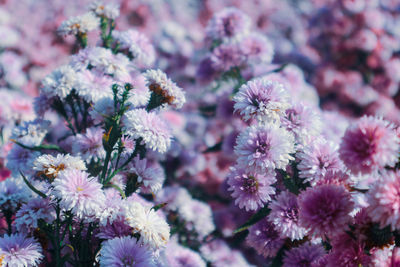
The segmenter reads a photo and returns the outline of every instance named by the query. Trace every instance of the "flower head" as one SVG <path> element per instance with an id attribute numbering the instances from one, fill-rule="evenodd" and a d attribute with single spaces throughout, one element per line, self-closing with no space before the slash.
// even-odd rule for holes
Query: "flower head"
<path id="1" fill-rule="evenodd" d="M 235 103 L 234 107 L 236 113 L 237 111 L 246 122 L 251 119 L 255 119 L 259 121 L 279 121 L 285 114 L 286 109 L 290 108 L 290 97 L 288 92 L 283 85 L 277 82 L 269 80 L 265 78 L 259 78 L 250 81 L 240 87 L 239 91 L 233 99 Z"/>
<path id="2" fill-rule="evenodd" d="M 206 264 L 200 256 L 199 254 L 192 250 L 188 248 L 186 248 L 176 243 L 169 243 L 165 250 L 164 255 L 166 266 L 183 267 L 193 266 L 194 267 L 204 267 L 207 265 Z"/>
<path id="3" fill-rule="evenodd" d="M 100 21 L 98 17 L 93 13 L 89 12 L 81 16 L 73 17 L 63 22 L 58 29 L 58 33 L 62 35 L 67 35 L 72 34 L 70 35 L 84 34 L 95 29 L 99 27 L 100 23 Z"/>
<path id="4" fill-rule="evenodd" d="M 400 140 L 396 133 L 393 125 L 383 119 L 369 116 L 364 116 L 354 124 L 348 127 L 342 139 L 339 152 L 341 158 L 347 167 L 355 174 L 361 173 L 364 174 L 370 173 L 386 166 L 390 166 L 393 167 L 398 160 L 398 154 L 400 150 Z"/>
<path id="5" fill-rule="evenodd" d="M 284 169 L 293 157 L 289 154 L 294 153 L 294 137 L 284 129 L 275 124 L 251 126 L 246 129 L 238 136 L 236 145 L 234 150 L 238 158 L 237 160 L 239 165 L 244 168 L 259 170 L 264 171 L 267 169 L 272 168 Z"/>
<path id="6" fill-rule="evenodd" d="M 235 204 L 239 206 L 239 208 L 245 208 L 246 211 L 251 210 L 256 210 L 263 207 L 265 204 L 271 200 L 271 195 L 275 194 L 275 190 L 271 185 L 276 182 L 275 175 L 272 171 L 260 174 L 256 172 L 247 172 L 241 168 L 237 168 L 232 170 L 227 182 L 229 185 L 228 191 L 232 191 L 232 197 L 235 198 Z"/>
<path id="7" fill-rule="evenodd" d="M 135 109 L 125 113 L 124 122 L 126 133 L 133 138 L 142 138 L 144 143 L 146 147 L 154 151 L 157 151 L 161 153 L 165 153 L 168 150 L 171 143 L 171 135 L 170 131 L 168 127 L 162 119 L 154 112 L 150 112 L 150 113 L 143 109 Z"/>
<path id="8" fill-rule="evenodd" d="M 137 175 L 137 181 L 143 184 L 140 191 L 147 193 L 157 193 L 162 187 L 163 183 L 165 179 L 165 175 L 162 168 L 158 165 L 154 164 L 150 164 L 146 159 L 142 159 L 138 156 L 133 160 L 132 167 L 133 167 L 131 171 Z"/>
<path id="9" fill-rule="evenodd" d="M 285 256 L 283 260 L 283 266 L 285 267 L 289 267 L 310 266 L 316 262 L 322 257 L 325 255 L 325 251 L 323 247 L 321 245 L 317 245 L 309 244 L 305 243 L 307 244 L 304 244 L 299 247 L 293 248 L 285 253 Z"/>
<path id="10" fill-rule="evenodd" d="M 267 220 L 268 219 L 263 219 L 255 224 L 249 228 L 249 234 L 246 239 L 247 244 L 252 247 L 261 255 L 265 257 L 274 257 L 284 243 L 284 239 L 281 238 L 278 231 L 275 229 L 274 225 Z"/>
<path id="11" fill-rule="evenodd" d="M 119 15 L 120 13 L 118 4 L 111 3 L 105 4 L 101 1 L 98 0 L 93 2 L 89 5 L 89 9 L 97 15 L 101 17 L 104 17 L 110 19 L 116 19 Z"/>
<path id="12" fill-rule="evenodd" d="M 353 210 L 354 204 L 351 199 L 350 193 L 342 186 L 330 184 L 309 188 L 300 195 L 298 200 L 299 202 L 299 211 L 300 224 L 310 230 L 310 233 L 320 237 L 330 236 L 345 230 L 351 219 L 350 214 Z"/>
<path id="13" fill-rule="evenodd" d="M 292 240 L 299 239 L 303 238 L 307 232 L 305 228 L 300 225 L 299 218 L 299 207 L 297 198 L 294 194 L 287 191 L 283 191 L 270 203 L 269 207 L 271 210 L 268 216 L 268 220 L 274 224 L 276 230 L 279 231 L 282 237 L 288 237 Z"/>
<path id="14" fill-rule="evenodd" d="M 2 266 L 24 267 L 29 266 L 37 266 L 40 262 L 43 257 L 42 253 L 42 249 L 39 244 L 32 238 L 27 237 L 23 234 L 19 234 L 7 235 L 7 234 L 0 238 L 0 257 L 3 264 Z"/>
<path id="15" fill-rule="evenodd" d="M 75 86 L 78 80 L 78 76 L 76 71 L 72 67 L 68 65 L 64 65 L 55 70 L 50 74 L 43 79 L 42 84 L 41 91 L 50 97 L 54 96 L 58 96 L 62 99 L 68 96 Z"/>
<path id="16" fill-rule="evenodd" d="M 87 172 L 76 170 L 66 170 L 68 171 L 61 172 L 52 184 L 54 188 L 52 192 L 60 201 L 60 206 L 66 210 L 70 210 L 79 218 L 91 219 L 92 217 L 97 215 L 101 210 L 101 204 L 106 200 L 102 189 L 102 185 L 97 182 L 95 178 L 89 176 Z"/>
<path id="17" fill-rule="evenodd" d="M 231 6 L 230 8 L 226 8 L 219 12 L 215 14 L 208 24 L 206 30 L 207 37 L 213 40 L 222 40 L 238 38 L 243 35 L 247 33 L 250 27 L 250 18 L 240 10 Z"/>
<path id="18" fill-rule="evenodd" d="M 182 89 L 179 87 L 170 79 L 167 76 L 164 72 L 158 69 L 159 70 L 147 70 L 145 74 L 144 74 L 148 88 L 155 94 L 162 97 L 162 103 L 165 103 L 177 109 L 181 108 L 186 101 L 185 95 Z"/>
<path id="19" fill-rule="evenodd" d="M 369 205 L 368 209 L 371 219 L 375 222 L 379 223 L 382 228 L 390 225 L 391 230 L 400 229 L 400 172 L 393 172 L 387 171 L 382 174 L 381 178 L 377 180 L 375 184 L 372 186 L 367 195 L 367 200 Z"/>
<path id="20" fill-rule="evenodd" d="M 151 252 L 147 247 L 142 245 L 136 241 L 136 239 L 129 236 L 123 237 L 117 237 L 103 242 L 100 252 L 100 266 L 124 266 L 147 267 L 151 267 L 156 266 L 153 256 Z"/>
<path id="21" fill-rule="evenodd" d="M 86 168 L 85 163 L 78 157 L 74 157 L 68 154 L 59 154 L 55 157 L 49 154 L 45 154 L 40 156 L 34 161 L 34 165 L 33 169 L 49 178 L 53 179 L 57 177 L 60 172 L 71 169 L 80 170 L 84 171 Z"/>
<path id="22" fill-rule="evenodd" d="M 156 213 L 153 209 L 145 207 L 141 204 L 137 202 L 127 202 L 125 208 L 125 218 L 128 225 L 132 227 L 134 232 L 140 234 L 139 242 L 152 248 L 157 249 L 165 246 L 169 239 L 170 234 L 170 230 L 168 225 L 166 221 Z"/>

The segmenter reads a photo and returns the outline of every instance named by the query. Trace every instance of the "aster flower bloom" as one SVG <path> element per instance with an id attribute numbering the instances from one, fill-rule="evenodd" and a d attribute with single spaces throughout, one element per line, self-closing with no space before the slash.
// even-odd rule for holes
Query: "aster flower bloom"
<path id="1" fill-rule="evenodd" d="M 105 152 L 102 141 L 103 135 L 103 129 L 96 127 L 86 128 L 86 133 L 82 134 L 77 134 L 72 140 L 72 151 L 73 153 L 81 156 L 86 162 L 90 162 L 93 159 L 103 159 L 106 153 Z"/>
<path id="2" fill-rule="evenodd" d="M 77 73 L 70 65 L 65 65 L 60 67 L 55 70 L 50 74 L 43 79 L 42 82 L 41 92 L 45 94 L 49 97 L 57 96 L 62 99 L 66 97 L 72 90 L 76 84 L 78 78 Z"/>
<path id="3" fill-rule="evenodd" d="M 228 191 L 232 191 L 232 196 L 235 200 L 235 204 L 239 206 L 240 209 L 245 208 L 246 211 L 253 210 L 257 210 L 262 207 L 271 200 L 271 195 L 275 195 L 275 190 L 272 186 L 276 181 L 274 171 L 268 170 L 264 173 L 260 174 L 255 172 L 248 172 L 241 168 L 233 168 L 227 182 L 229 185 Z"/>
<path id="4" fill-rule="evenodd" d="M 165 153 L 169 149 L 171 142 L 171 134 L 169 128 L 161 118 L 154 112 L 150 112 L 150 113 L 143 109 L 135 109 L 127 112 L 124 115 L 123 121 L 125 126 L 124 128 L 126 133 L 133 138 L 142 138 L 144 143 L 146 147 L 154 151 L 157 151 L 161 153 Z"/>
<path id="5" fill-rule="evenodd" d="M 281 119 L 281 125 L 290 132 L 294 134 L 295 140 L 297 144 L 302 145 L 307 145 L 311 138 L 316 137 L 320 135 L 322 130 L 322 122 L 320 117 L 315 108 L 305 105 L 301 103 L 297 103 L 292 105 L 293 106 L 285 110 L 285 115 Z"/>
<path id="6" fill-rule="evenodd" d="M 11 171 L 13 175 L 18 176 L 21 170 L 25 175 L 29 175 L 33 173 L 33 169 L 32 171 L 34 161 L 40 154 L 41 153 L 37 151 L 33 151 L 26 149 L 25 149 L 16 144 L 14 144 L 12 148 L 9 152 L 6 159 L 6 167 Z"/>
<path id="7" fill-rule="evenodd" d="M 139 242 L 142 244 L 147 245 L 155 250 L 165 246 L 169 239 L 170 235 L 170 231 L 169 226 L 165 220 L 156 213 L 153 209 L 145 207 L 141 204 L 137 202 L 127 202 L 125 206 L 125 211 L 124 213 L 127 224 L 133 228 L 134 233 L 139 233 L 140 237 Z"/>
<path id="8" fill-rule="evenodd" d="M 146 66 L 150 66 L 154 63 L 156 54 L 155 55 L 155 50 L 149 39 L 143 34 L 138 31 L 131 29 L 123 32 L 117 31 L 113 31 L 113 35 L 114 39 L 118 41 L 120 49 L 127 49 L 131 54 L 133 58 L 138 64 Z"/>
<path id="9" fill-rule="evenodd" d="M 163 183 L 165 179 L 165 175 L 163 170 L 160 166 L 155 164 L 151 164 L 145 159 L 141 160 L 138 155 L 133 161 L 132 166 L 133 167 L 130 171 L 134 172 L 137 176 L 137 181 L 143 184 L 140 191 L 147 193 L 151 193 L 149 192 L 155 193 L 159 191 L 162 187 Z"/>
<path id="10" fill-rule="evenodd" d="M 224 72 L 228 71 L 234 67 L 239 67 L 243 65 L 245 61 L 244 55 L 236 43 L 228 43 L 226 44 L 222 44 L 213 50 L 212 54 L 210 57 L 211 64 L 213 69 Z"/>
<path id="11" fill-rule="evenodd" d="M 245 168 L 264 171 L 271 168 L 284 169 L 293 157 L 289 154 L 294 153 L 294 137 L 284 129 L 279 127 L 277 124 L 269 124 L 263 125 L 251 126 L 247 128 L 238 136 L 234 150 L 239 159 L 237 159 L 239 166 Z"/>
<path id="12" fill-rule="evenodd" d="M 95 29 L 99 27 L 100 23 L 99 17 L 98 19 L 95 14 L 91 12 L 88 12 L 83 15 L 70 18 L 62 23 L 58 29 L 59 30 L 57 30 L 60 35 L 69 35 L 86 34 L 86 33 Z"/>
<path id="13" fill-rule="evenodd" d="M 156 203 L 159 204 L 163 203 L 167 203 L 166 209 L 173 211 L 177 211 L 183 206 L 187 203 L 191 201 L 191 196 L 187 190 L 185 188 L 177 186 L 168 186 L 164 187 L 157 193 L 156 198 Z"/>
<path id="14" fill-rule="evenodd" d="M 175 84 L 171 79 L 169 79 L 165 73 L 159 69 L 155 70 L 147 70 L 144 75 L 148 88 L 155 94 L 162 97 L 162 103 L 165 103 L 177 109 L 180 109 L 186 101 L 185 95 L 182 89 Z"/>
<path id="15" fill-rule="evenodd" d="M 199 236 L 202 239 L 215 230 L 215 226 L 213 220 L 213 214 L 211 209 L 209 205 L 204 202 L 197 200 L 193 199 L 185 203 L 181 203 L 184 204 L 179 208 L 178 213 L 181 217 L 186 223 L 185 226 L 190 230 L 194 230 Z"/>
<path id="16" fill-rule="evenodd" d="M 78 80 L 75 86 L 75 89 L 78 95 L 84 98 L 88 102 L 96 102 L 102 98 L 108 97 L 113 98 L 112 85 L 114 81 L 110 77 L 106 76 L 99 72 L 87 70 L 83 70 L 76 75 Z"/>
<path id="17" fill-rule="evenodd" d="M 396 133 L 393 125 L 383 119 L 369 116 L 364 116 L 355 123 L 349 126 L 344 135 L 339 149 L 340 157 L 348 168 L 355 174 L 361 173 L 364 174 L 371 173 L 386 166 L 393 167 L 397 162 L 400 149 L 400 140 Z"/>
<path id="18" fill-rule="evenodd" d="M 100 266 L 110 266 L 120 267 L 124 266 L 151 267 L 156 266 L 153 255 L 149 249 L 145 246 L 140 245 L 134 238 L 127 236 L 123 237 L 119 237 L 102 242 L 102 247 L 100 251 Z"/>
<path id="19" fill-rule="evenodd" d="M 54 188 L 52 194 L 60 200 L 60 206 L 66 210 L 71 210 L 78 218 L 91 220 L 91 217 L 95 216 L 100 212 L 101 204 L 106 200 L 102 189 L 102 185 L 93 177 L 90 178 L 87 172 L 76 170 L 68 170 L 60 173 L 59 174 L 52 184 Z"/>
<path id="20" fill-rule="evenodd" d="M 288 92 L 282 84 L 275 81 L 268 80 L 267 78 L 259 78 L 250 81 L 240 87 L 239 91 L 233 99 L 235 112 L 239 113 L 243 120 L 248 121 L 252 119 L 255 119 L 259 121 L 279 121 L 281 117 L 284 117 L 286 109 L 290 108 L 290 97 Z"/>
<path id="21" fill-rule="evenodd" d="M 15 216 L 15 225 L 16 229 L 20 232 L 26 233 L 30 232 L 38 227 L 38 221 L 39 219 L 43 220 L 47 223 L 51 224 L 56 218 L 56 215 L 54 209 L 50 203 L 49 199 L 37 198 L 31 198 L 27 203 L 23 204 L 17 212 Z"/>
<path id="22" fill-rule="evenodd" d="M 337 148 L 333 143 L 328 141 L 323 138 L 319 138 L 314 140 L 304 147 L 302 151 L 298 153 L 298 158 L 300 159 L 300 163 L 298 165 L 299 173 L 299 177 L 309 182 L 313 185 L 324 177 L 328 171 L 341 171 L 345 168 L 343 164 L 339 157 L 339 153 L 338 153 Z"/>
<path id="23" fill-rule="evenodd" d="M 282 191 L 271 203 L 269 206 L 270 210 L 271 210 L 268 216 L 268 220 L 274 224 L 276 230 L 280 233 L 282 237 L 289 237 L 291 240 L 302 239 L 308 231 L 300 225 L 299 218 L 299 207 L 298 203 L 297 196 L 287 191 Z"/>
<path id="24" fill-rule="evenodd" d="M 240 10 L 231 6 L 230 8 L 226 8 L 219 12 L 215 14 L 209 22 L 206 29 L 206 36 L 212 40 L 227 40 L 236 38 L 236 39 L 244 35 L 249 31 L 250 25 L 250 18 Z"/>
<path id="25" fill-rule="evenodd" d="M 279 250 L 284 244 L 284 239 L 281 238 L 278 231 L 275 229 L 274 225 L 265 218 L 253 225 L 249 229 L 249 233 L 246 239 L 247 244 L 251 247 L 255 249 L 259 254 L 265 257 L 274 257 Z"/>
<path id="26" fill-rule="evenodd" d="M 22 179 L 17 179 L 12 177 L 0 182 L 0 206 L 2 210 L 11 210 L 15 211 L 20 204 L 28 202 L 28 201 L 31 196 L 31 192 L 23 182 Z"/>
<path id="27" fill-rule="evenodd" d="M 71 169 L 80 170 L 84 171 L 86 168 L 85 164 L 80 157 L 74 157 L 68 154 L 62 155 L 64 154 L 57 154 L 55 157 L 49 154 L 45 154 L 40 156 L 34 161 L 34 165 L 33 169 L 49 178 L 53 179 L 57 177 L 60 172 Z"/>
<path id="28" fill-rule="evenodd" d="M 367 194 L 368 210 L 372 221 L 379 223 L 382 228 L 390 225 L 392 230 L 400 229 L 400 172 L 394 172 L 388 171 L 382 173 L 381 177 L 376 182 L 370 189 Z"/>
<path id="29" fill-rule="evenodd" d="M 23 234 L 19 234 L 7 235 L 7 234 L 0 238 L 0 255 L 2 266 L 24 267 L 29 266 L 38 266 L 38 265 L 43 257 L 42 253 L 42 249 L 38 242 L 37 242 L 32 238 L 27 237 Z"/>
<path id="30" fill-rule="evenodd" d="M 344 187 L 331 184 L 326 185 L 322 185 L 307 189 L 307 190 L 301 193 L 298 199 L 300 224 L 310 230 L 310 234 L 324 238 L 344 231 L 351 219 L 349 214 L 353 211 L 354 204 L 351 199 L 351 195 Z"/>
<path id="31" fill-rule="evenodd" d="M 36 119 L 32 121 L 26 121 L 22 122 L 18 127 L 13 128 L 11 137 L 10 138 L 18 141 L 18 142 L 28 146 L 35 146 L 40 145 L 47 133 L 50 125 L 50 121 L 40 119 Z"/>
<path id="32" fill-rule="evenodd" d="M 299 247 L 293 248 L 289 251 L 286 252 L 283 261 L 283 267 L 287 267 L 311 266 L 314 262 L 316 262 L 322 257 L 325 255 L 325 251 L 322 245 L 313 244 L 309 244 L 305 243 Z"/>
<path id="33" fill-rule="evenodd" d="M 165 250 L 163 256 L 164 261 L 165 259 L 165 266 L 184 267 L 192 266 L 195 267 L 206 267 L 206 264 L 200 256 L 199 254 L 192 250 L 188 248 L 186 248 L 182 246 L 177 243 L 170 242 L 167 246 Z"/>
<path id="34" fill-rule="evenodd" d="M 242 53 L 251 64 L 264 63 L 271 63 L 274 55 L 274 49 L 272 44 L 269 39 L 265 36 L 259 33 L 253 32 L 243 38 L 240 43 L 240 48 Z"/>
<path id="35" fill-rule="evenodd" d="M 89 10 L 93 12 L 97 15 L 101 17 L 104 17 L 110 19 L 115 19 L 120 15 L 119 6 L 118 4 L 113 3 L 109 3 L 105 4 L 101 1 L 93 1 L 89 6 Z"/>
<path id="36" fill-rule="evenodd" d="M 231 250 L 227 243 L 221 239 L 215 239 L 206 243 L 201 246 L 200 251 L 202 255 L 207 261 L 211 262 L 212 266 L 219 267 L 229 266 L 234 267 L 248 267 L 252 266 L 247 262 L 242 253 L 237 250 Z"/>

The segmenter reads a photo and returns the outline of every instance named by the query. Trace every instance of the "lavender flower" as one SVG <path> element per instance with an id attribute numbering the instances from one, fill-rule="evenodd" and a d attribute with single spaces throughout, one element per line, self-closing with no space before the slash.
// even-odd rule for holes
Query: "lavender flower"
<path id="1" fill-rule="evenodd" d="M 102 247 L 100 251 L 100 266 L 111 266 L 120 267 L 124 266 L 151 267 L 156 266 L 153 255 L 149 249 L 145 246 L 140 245 L 134 238 L 128 236 L 124 237 L 119 237 L 102 242 Z"/>
<path id="2" fill-rule="evenodd" d="M 195 252 L 176 243 L 169 243 L 164 252 L 164 257 L 166 266 L 183 267 L 193 266 L 198 267 L 206 267 L 206 263 L 203 260 L 198 253 Z"/>
<path id="3" fill-rule="evenodd" d="M 271 210 L 268 216 L 268 220 L 274 224 L 276 230 L 280 233 L 282 237 L 288 237 L 292 240 L 298 239 L 302 239 L 306 235 L 307 231 L 305 228 L 300 225 L 299 218 L 299 207 L 297 198 L 294 194 L 287 191 L 282 191 L 271 203 L 269 206 L 270 210 Z"/>
<path id="4" fill-rule="evenodd" d="M 274 257 L 284 243 L 284 239 L 281 238 L 278 231 L 273 227 L 275 226 L 266 219 L 263 219 L 255 224 L 249 228 L 249 234 L 246 239 L 247 244 L 252 247 L 261 255 L 265 257 Z"/>
<path id="5" fill-rule="evenodd" d="M 259 78 L 248 82 L 240 87 L 239 92 L 233 97 L 235 112 L 239 113 L 246 122 L 251 119 L 255 119 L 259 121 L 279 121 L 285 114 L 286 109 L 290 108 L 290 98 L 287 89 L 281 84 L 277 82 L 269 80 L 266 78 Z"/>
<path id="6" fill-rule="evenodd" d="M 275 173 L 271 171 L 268 171 L 263 174 L 259 174 L 255 172 L 247 172 L 240 168 L 233 168 L 227 182 L 230 186 L 227 190 L 232 191 L 232 197 L 235 198 L 235 204 L 239 206 L 239 208 L 245 208 L 247 211 L 252 210 L 256 210 L 263 207 L 265 204 L 271 200 L 271 195 L 275 194 L 275 190 L 271 185 L 276 182 Z"/>
<path id="7" fill-rule="evenodd" d="M 289 154 L 294 153 L 294 137 L 284 129 L 279 127 L 277 124 L 270 124 L 266 125 L 251 126 L 244 130 L 238 137 L 234 150 L 239 159 L 237 159 L 239 166 L 253 170 L 265 171 L 268 169 L 273 168 L 284 169 L 293 157 Z"/>
<path id="8" fill-rule="evenodd" d="M 74 17 L 73 17 L 63 22 L 58 29 L 58 33 L 61 35 L 67 35 L 72 34 L 70 35 L 84 34 L 97 28 L 100 24 L 100 20 L 96 17 L 94 13 L 90 12 L 80 16 Z"/>
<path id="9" fill-rule="evenodd" d="M 88 163 L 92 160 L 101 159 L 105 158 L 106 153 L 104 149 L 102 140 L 104 131 L 98 127 L 92 127 L 86 129 L 86 133 L 82 134 L 78 134 L 72 138 L 72 153 L 79 155 Z"/>
<path id="10" fill-rule="evenodd" d="M 79 218 L 89 220 L 89 221 L 100 212 L 100 208 L 105 199 L 101 184 L 97 182 L 95 178 L 90 178 L 87 172 L 76 170 L 69 170 L 60 173 L 53 183 L 54 190 L 52 191 L 53 195 L 59 199 L 61 207 L 66 210 L 70 210 Z"/>
<path id="11" fill-rule="evenodd" d="M 24 267 L 29 266 L 36 266 L 40 263 L 42 258 L 43 258 L 41 246 L 32 238 L 27 237 L 22 234 L 18 234 L 8 235 L 7 234 L 0 238 L 0 263 L 2 263 L 2 266 Z"/>
<path id="12" fill-rule="evenodd" d="M 132 170 L 137 176 L 137 181 L 143 183 L 143 186 L 141 187 L 141 191 L 147 193 L 157 193 L 161 188 L 165 179 L 165 175 L 162 168 L 158 165 L 154 164 L 150 164 L 146 159 L 141 160 L 138 155 L 133 161 L 132 166 Z"/>
<path id="13" fill-rule="evenodd" d="M 289 251 L 285 253 L 285 256 L 283 260 L 283 266 L 285 267 L 289 267 L 310 266 L 316 262 L 322 257 L 325 255 L 325 251 L 323 247 L 321 245 L 317 245 L 307 244 L 308 243 L 304 244 L 299 247 L 294 248 Z"/>

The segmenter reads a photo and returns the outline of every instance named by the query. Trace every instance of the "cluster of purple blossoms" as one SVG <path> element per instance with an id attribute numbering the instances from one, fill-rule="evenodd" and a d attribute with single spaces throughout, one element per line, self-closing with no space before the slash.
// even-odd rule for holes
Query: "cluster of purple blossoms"
<path id="1" fill-rule="evenodd" d="M 8 0 L 0 2 L 0 96 L 3 101 L 0 110 L 0 266 L 152 266 L 156 267 L 351 266 L 398 266 L 400 262 L 400 119 L 400 14 L 399 0 L 312 0 L 308 1 L 274 0 L 105 1 L 81 0 L 61 1 Z"/>

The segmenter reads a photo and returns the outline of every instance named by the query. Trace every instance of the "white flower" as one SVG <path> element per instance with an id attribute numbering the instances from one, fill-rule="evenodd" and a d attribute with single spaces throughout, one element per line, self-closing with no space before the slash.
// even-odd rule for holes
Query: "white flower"
<path id="1" fill-rule="evenodd" d="M 68 65 L 64 65 L 55 70 L 50 74 L 43 79 L 41 91 L 45 94 L 49 96 L 57 96 L 61 98 L 65 98 L 72 90 L 76 84 L 77 80 L 77 73 L 72 67 Z"/>
<path id="2" fill-rule="evenodd" d="M 193 228 L 189 230 L 195 230 L 199 234 L 200 238 L 203 238 L 215 230 L 215 224 L 214 226 L 212 211 L 209 205 L 203 202 L 196 200 L 192 199 L 191 201 L 185 203 L 185 205 L 182 205 L 179 210 L 179 214 L 186 222 L 186 227 Z"/>
<path id="3" fill-rule="evenodd" d="M 161 118 L 157 114 L 152 112 L 148 113 L 143 109 L 136 109 L 126 112 L 123 121 L 125 125 L 125 130 L 127 134 L 136 139 L 142 138 L 146 146 L 153 151 L 157 151 L 161 153 L 165 153 L 169 148 L 171 144 L 171 134 L 169 128 Z"/>
<path id="4" fill-rule="evenodd" d="M 119 43 L 121 49 L 128 49 L 132 55 L 135 61 L 136 61 L 140 64 L 145 66 L 149 66 L 153 64 L 155 60 L 155 52 L 154 48 L 147 37 L 143 34 L 138 31 L 134 30 L 129 30 L 127 31 L 121 31 L 123 32 L 115 31 L 113 32 L 113 36 Z"/>
<path id="5" fill-rule="evenodd" d="M 86 170 L 85 162 L 79 157 L 74 157 L 68 154 L 63 155 L 58 153 L 56 157 L 49 154 L 45 154 L 40 156 L 35 160 L 33 169 L 41 173 L 50 178 L 55 178 L 60 172 L 73 169 L 78 170 Z"/>
<path id="6" fill-rule="evenodd" d="M 94 1 L 96 2 L 92 2 L 89 6 L 89 9 L 97 15 L 100 16 L 102 16 L 109 19 L 115 19 L 120 15 L 119 6 L 118 4 L 110 3 L 106 4 L 106 5 L 101 1 Z"/>
<path id="7" fill-rule="evenodd" d="M 88 70 L 84 70 L 78 73 L 78 81 L 75 88 L 78 94 L 83 97 L 86 101 L 91 102 L 96 102 L 102 98 L 107 97 L 113 98 L 112 88 L 113 80 L 111 77 L 103 75 L 102 73 Z"/>
<path id="8" fill-rule="evenodd" d="M 135 232 L 140 234 L 139 242 L 155 249 L 165 247 L 169 239 L 170 235 L 170 229 L 166 221 L 156 213 L 153 209 L 144 207 L 144 206 L 137 202 L 126 203 L 125 210 L 125 217 L 128 224 L 133 228 Z"/>
<path id="9" fill-rule="evenodd" d="M 98 17 L 93 13 L 92 12 L 88 12 L 83 15 L 75 17 L 73 17 L 63 22 L 59 28 L 58 29 L 58 33 L 62 35 L 68 35 L 70 34 L 75 35 L 80 34 L 84 34 L 99 27 L 100 22 Z"/>
<path id="10" fill-rule="evenodd" d="M 175 83 L 170 80 L 164 72 L 158 69 L 156 70 L 148 70 L 144 75 L 146 79 L 149 89 L 155 94 L 163 96 L 164 102 L 178 109 L 181 108 L 186 101 L 185 95 L 182 88 L 178 87 Z"/>

